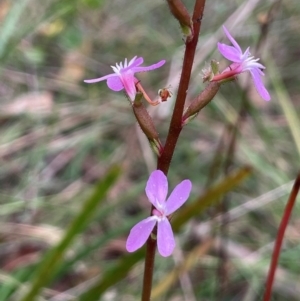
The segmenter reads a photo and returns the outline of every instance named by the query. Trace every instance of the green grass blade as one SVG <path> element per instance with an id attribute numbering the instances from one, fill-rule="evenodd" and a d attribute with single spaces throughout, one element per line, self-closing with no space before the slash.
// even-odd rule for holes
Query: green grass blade
<path id="1" fill-rule="evenodd" d="M 24 301 L 33 301 L 41 289 L 49 280 L 54 272 L 55 272 L 63 257 L 66 251 L 78 233 L 80 232 L 90 219 L 94 213 L 97 206 L 105 199 L 106 195 L 110 188 L 116 181 L 120 172 L 119 168 L 115 167 L 109 171 L 105 177 L 101 181 L 97 186 L 94 192 L 83 204 L 82 210 L 78 214 L 70 225 L 60 243 L 47 254 L 37 270 L 33 279 L 32 285 L 29 291 L 21 300 Z"/>

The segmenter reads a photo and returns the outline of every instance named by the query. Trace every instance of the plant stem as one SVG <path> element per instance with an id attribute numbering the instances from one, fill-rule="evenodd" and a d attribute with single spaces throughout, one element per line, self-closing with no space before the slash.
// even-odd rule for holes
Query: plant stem
<path id="1" fill-rule="evenodd" d="M 193 16 L 193 22 L 194 36 L 192 40 L 186 44 L 185 54 L 184 55 L 183 66 L 179 84 L 178 92 L 172 117 L 167 138 L 162 156 L 158 160 L 157 168 L 161 170 L 166 174 L 167 174 L 177 142 L 179 136 L 182 128 L 182 119 L 183 111 L 192 70 L 196 48 L 198 42 L 198 38 L 200 31 L 202 14 L 203 15 L 205 0 L 197 0 L 195 4 Z"/>
<path id="2" fill-rule="evenodd" d="M 156 239 L 152 239 L 151 234 L 147 242 L 146 253 L 145 260 L 144 275 L 143 284 L 142 301 L 149 301 L 151 296 L 152 284 L 153 273 L 154 267 L 155 258 L 156 246 Z"/>
<path id="3" fill-rule="evenodd" d="M 179 136 L 182 128 L 182 116 L 191 74 L 198 38 L 200 32 L 201 22 L 205 4 L 205 0 L 196 0 L 192 19 L 193 21 L 194 36 L 192 40 L 186 43 L 186 47 L 184 56 L 183 65 L 177 96 L 168 134 L 163 153 L 158 159 L 157 168 L 163 171 L 167 175 L 171 161 L 176 145 Z M 150 236 L 147 242 L 144 273 L 142 296 L 142 301 L 150 301 L 151 294 L 153 273 L 155 258 L 156 247 L 157 241 Z M 154 208 L 152 205 L 150 216 Z"/>
<path id="4" fill-rule="evenodd" d="M 266 288 L 264 296 L 263 301 L 269 301 L 271 297 L 272 289 L 273 284 L 276 270 L 280 253 L 281 248 L 284 235 L 285 231 L 293 209 L 296 200 L 300 187 L 300 173 L 299 173 L 295 181 L 287 203 L 285 209 L 278 231 L 277 237 L 276 240 L 274 247 L 272 258 L 268 275 L 266 283 Z"/>

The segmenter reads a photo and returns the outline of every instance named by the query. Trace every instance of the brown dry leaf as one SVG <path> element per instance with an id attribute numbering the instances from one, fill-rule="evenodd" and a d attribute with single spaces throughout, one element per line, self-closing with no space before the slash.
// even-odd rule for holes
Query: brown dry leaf
<path id="1" fill-rule="evenodd" d="M 31 92 L 22 94 L 16 98 L 10 103 L 2 106 L 1 109 L 1 114 L 14 115 L 24 114 L 25 113 L 43 115 L 47 115 L 51 113 L 53 108 L 53 95 L 49 92 L 45 91 L 43 92 Z"/>

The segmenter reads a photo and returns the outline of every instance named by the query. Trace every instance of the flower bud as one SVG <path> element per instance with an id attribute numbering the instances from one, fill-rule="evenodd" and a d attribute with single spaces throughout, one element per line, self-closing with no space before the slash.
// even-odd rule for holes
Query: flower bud
<path id="1" fill-rule="evenodd" d="M 141 92 L 137 92 L 134 102 L 132 104 L 133 111 L 138 122 L 142 130 L 148 139 L 152 148 L 158 156 L 160 156 L 162 152 L 163 148 L 160 141 L 158 137 L 158 134 L 155 127 L 152 119 L 148 112 L 142 103 L 141 99 L 142 99 L 143 94 Z"/>
<path id="2" fill-rule="evenodd" d="M 185 111 L 183 115 L 182 122 L 182 126 L 186 125 L 189 121 L 196 117 L 200 110 L 205 106 L 211 101 L 218 91 L 221 85 L 217 82 L 210 82 L 202 92 L 194 99 L 190 105 Z"/>
<path id="3" fill-rule="evenodd" d="M 193 24 L 190 15 L 181 0 L 167 0 L 170 10 L 173 15 L 179 22 L 183 33 L 186 38 L 187 43 L 193 39 Z"/>

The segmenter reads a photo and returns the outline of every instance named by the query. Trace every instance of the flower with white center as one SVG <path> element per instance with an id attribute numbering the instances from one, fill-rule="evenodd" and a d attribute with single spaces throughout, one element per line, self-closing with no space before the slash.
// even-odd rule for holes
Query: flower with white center
<path id="1" fill-rule="evenodd" d="M 145 191 L 149 200 L 155 208 L 152 213 L 153 215 L 136 224 L 131 230 L 126 243 L 126 248 L 128 252 L 133 252 L 135 251 L 144 245 L 154 228 L 157 224 L 157 244 L 159 253 L 163 256 L 166 257 L 171 255 L 175 247 L 175 241 L 171 225 L 169 221 L 168 217 L 184 204 L 189 197 L 192 185 L 190 180 L 184 180 L 176 186 L 167 200 L 166 199 L 168 191 L 168 183 L 167 178 L 161 170 L 155 170 L 150 176 L 147 183 Z"/>
<path id="2" fill-rule="evenodd" d="M 135 73 L 142 72 L 150 71 L 159 68 L 165 64 L 165 59 L 155 64 L 148 66 L 140 66 L 144 61 L 142 57 L 136 56 L 127 63 L 127 59 L 125 59 L 124 64 L 121 62 L 115 66 L 111 66 L 114 72 L 114 73 L 98 78 L 94 79 L 84 80 L 84 82 L 89 83 L 94 83 L 102 81 L 107 79 L 107 85 L 111 90 L 116 91 L 120 91 L 124 89 L 129 98 L 132 102 L 135 100 L 136 92 L 136 83 L 138 83 L 138 79 L 134 75 Z"/>
<path id="3" fill-rule="evenodd" d="M 234 62 L 220 74 L 215 75 L 212 81 L 217 81 L 236 76 L 237 75 L 245 71 L 249 71 L 251 75 L 257 90 L 260 95 L 264 100 L 269 101 L 270 99 L 270 95 L 264 85 L 260 76 L 264 76 L 264 72 L 261 70 L 266 68 L 262 64 L 258 63 L 259 58 L 255 59 L 250 53 L 250 48 L 248 47 L 244 53 L 239 45 L 231 35 L 228 31 L 224 25 L 223 29 L 228 39 L 229 39 L 233 46 L 229 46 L 222 43 L 218 43 L 218 49 L 221 54 L 227 59 Z"/>

